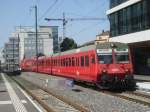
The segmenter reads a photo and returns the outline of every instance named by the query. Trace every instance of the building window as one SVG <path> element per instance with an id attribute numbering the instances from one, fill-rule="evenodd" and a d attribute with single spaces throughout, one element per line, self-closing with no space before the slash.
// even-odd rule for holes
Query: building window
<path id="1" fill-rule="evenodd" d="M 110 25 L 110 36 L 112 37 L 126 34 L 135 32 L 148 29 L 150 28 L 150 6 L 149 8 L 150 4 L 150 1 L 146 0 L 144 0 L 128 7 L 118 11 L 114 13 L 109 15 Z"/>
<path id="2" fill-rule="evenodd" d="M 124 2 L 129 1 L 127 0 L 110 0 L 110 8 L 112 8 Z"/>

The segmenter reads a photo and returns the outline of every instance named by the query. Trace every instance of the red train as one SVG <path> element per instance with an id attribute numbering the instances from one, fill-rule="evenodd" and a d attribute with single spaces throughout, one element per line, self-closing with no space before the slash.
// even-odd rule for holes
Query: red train
<path id="1" fill-rule="evenodd" d="M 36 61 L 36 58 L 22 60 L 21 66 L 22 70 L 26 70 L 35 72 L 39 72 L 43 73 L 56 75 L 82 81 L 88 82 L 101 86 L 109 88 L 115 86 L 121 86 L 129 87 L 131 88 L 135 86 L 135 83 L 133 75 L 133 70 L 130 52 L 127 45 L 122 43 L 114 42 L 107 42 L 102 44 L 96 45 L 91 45 L 71 50 L 65 52 L 61 52 L 48 57 L 43 56 L 38 58 L 38 61 Z"/>

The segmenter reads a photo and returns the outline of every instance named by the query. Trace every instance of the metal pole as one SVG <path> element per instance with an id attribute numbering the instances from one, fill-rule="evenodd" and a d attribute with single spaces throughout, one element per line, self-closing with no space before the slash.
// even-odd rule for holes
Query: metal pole
<path id="1" fill-rule="evenodd" d="M 14 38 L 13 41 L 13 71 L 11 72 L 15 72 L 14 71 L 15 60 L 14 57 Z"/>
<path id="2" fill-rule="evenodd" d="M 66 34 L 66 26 L 67 20 L 65 18 L 65 13 L 63 13 L 63 40 L 65 38 Z"/>
<path id="3" fill-rule="evenodd" d="M 20 40 L 19 33 L 18 35 L 18 67 L 19 69 L 20 61 L 20 47 L 19 49 L 20 45 L 19 44 Z"/>
<path id="4" fill-rule="evenodd" d="M 37 62 L 36 66 L 37 68 L 36 69 L 38 73 L 38 37 L 37 24 L 37 6 L 35 6 L 35 30 L 36 42 L 36 62 Z"/>

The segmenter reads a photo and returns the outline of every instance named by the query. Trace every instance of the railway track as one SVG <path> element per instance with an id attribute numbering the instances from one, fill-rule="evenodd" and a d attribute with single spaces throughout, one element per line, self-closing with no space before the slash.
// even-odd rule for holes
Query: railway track
<path id="1" fill-rule="evenodd" d="M 139 103 L 150 107 L 150 95 L 147 94 L 143 92 L 137 91 L 126 91 L 118 92 L 114 91 L 102 90 L 100 88 L 100 90 L 97 88 L 93 88 L 93 86 L 85 85 L 81 83 L 79 85 L 79 83 L 76 85 L 81 86 L 87 88 L 87 87 L 97 92 L 99 92 L 113 96 L 117 97 L 130 101 L 137 103 Z"/>
<path id="2" fill-rule="evenodd" d="M 118 92 L 114 91 L 100 90 L 102 89 L 99 90 L 98 88 L 94 89 L 96 88 L 92 89 L 92 90 L 103 93 L 117 97 L 130 101 L 142 104 L 150 107 L 150 95 L 147 94 L 143 92 L 137 91 L 128 91 Z M 88 88 L 86 87 L 93 88 L 91 86 L 80 84 L 77 85 L 81 86 L 80 85 L 83 87 L 85 87 Z"/>
<path id="3" fill-rule="evenodd" d="M 111 95 L 117 97 L 130 101 L 137 103 L 142 104 L 146 106 L 150 107 L 150 95 L 145 94 L 137 91 L 131 92 L 127 92 L 129 91 L 125 92 L 119 93 L 107 91 L 103 91 L 103 93 Z"/>
<path id="4" fill-rule="evenodd" d="M 94 91 L 99 92 L 113 96 L 117 97 L 130 101 L 141 104 L 145 105 L 150 107 L 150 95 L 147 94 L 143 92 L 137 91 L 126 91 L 118 92 L 114 91 L 104 90 L 96 88 L 95 88 L 92 86 L 86 84 L 86 85 L 82 83 L 77 83 L 78 86 L 82 86 L 83 88 L 86 87 L 84 88 L 89 88 L 93 90 Z"/>
<path id="5" fill-rule="evenodd" d="M 30 82 L 22 78 L 18 77 L 11 77 L 12 81 L 13 80 L 19 85 L 30 95 L 40 104 L 41 104 L 42 107 L 49 112 L 91 112 L 86 108 L 81 106 L 81 105 L 64 98 L 65 97 L 60 96 L 56 93 L 52 91 L 49 91 L 46 87 L 42 87 L 33 83 Z"/>
<path id="6" fill-rule="evenodd" d="M 150 96 L 138 91 L 130 92 L 129 91 L 125 92 L 114 92 L 102 90 L 98 90 L 90 89 L 88 90 L 95 92 L 93 91 L 97 92 L 98 95 L 99 93 L 99 92 L 113 96 L 123 99 L 142 105 L 150 107 Z M 70 110 L 69 108 L 71 107 L 64 106 L 64 105 L 62 106 L 60 105 L 56 107 L 50 108 L 49 110 L 49 107 L 50 106 L 44 106 L 47 108 L 48 108 L 48 109 L 45 110 L 47 110 L 51 112 L 53 112 L 60 111 L 60 112 L 65 109 L 66 109 L 64 112 L 67 112 L 67 108 L 66 110 L 67 107 L 68 109 L 68 112 L 77 112 L 77 111 L 84 112 L 91 112 L 88 109 L 83 107 L 78 104 L 77 106 L 76 102 L 74 105 L 74 102 L 67 101 L 66 100 L 65 98 L 65 102 L 67 102 L 67 104 L 68 104 L 75 109 L 73 111 L 72 107 Z M 39 97 L 41 98 L 38 97 L 37 99 L 39 99 L 39 102 L 42 102 L 41 105 L 44 102 L 42 101 L 44 100 L 48 100 L 47 96 L 46 94 L 44 98 Z M 56 99 L 58 96 L 58 99 L 62 99 L 64 100 L 63 98 L 52 92 L 52 96 L 53 95 L 56 95 Z M 24 81 L 21 81 L 25 79 L 23 78 L 22 78 L 18 80 L 22 83 Z M 50 91 L 49 91 L 45 88 L 43 88 L 45 92 L 49 92 L 51 93 Z M 82 86 L 80 87 L 83 87 L 83 91 L 84 91 L 84 87 Z M 28 82 L 26 78 L 27 83 L 29 83 L 29 80 Z M 15 80 L 17 80 L 16 78 L 15 76 Z M 58 109 L 56 108 L 60 108 L 60 110 Z M 47 93 L 42 93 L 45 94 Z M 35 96 L 36 97 L 37 97 L 37 95 Z M 86 87 L 85 89 L 87 89 Z M 34 98 L 34 96 L 32 97 Z"/>

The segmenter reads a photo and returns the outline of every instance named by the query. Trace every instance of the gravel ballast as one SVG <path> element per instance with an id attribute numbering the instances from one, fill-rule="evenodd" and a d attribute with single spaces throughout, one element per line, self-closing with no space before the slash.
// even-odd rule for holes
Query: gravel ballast
<path id="1" fill-rule="evenodd" d="M 75 85 L 74 87 L 68 87 L 66 84 L 66 80 L 65 78 L 53 76 L 45 74 L 28 72 L 23 72 L 20 77 L 24 78 L 32 82 L 43 86 L 47 86 L 50 90 L 57 92 L 56 93 L 61 95 L 68 99 L 69 99 L 82 105 L 90 110 L 92 111 L 90 112 L 150 112 L 150 107 L 137 103 L 130 101 L 125 100 L 117 97 L 113 96 L 100 92 L 87 88 Z"/>

